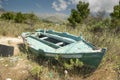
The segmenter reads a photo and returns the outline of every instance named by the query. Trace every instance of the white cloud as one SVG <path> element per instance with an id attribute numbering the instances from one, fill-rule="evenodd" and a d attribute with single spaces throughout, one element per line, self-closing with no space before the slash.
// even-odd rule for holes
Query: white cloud
<path id="1" fill-rule="evenodd" d="M 71 4 L 78 4 L 80 0 L 70 0 Z"/>
<path id="2" fill-rule="evenodd" d="M 53 8 L 57 11 L 66 10 L 68 6 L 67 2 L 64 0 L 58 0 L 58 2 L 56 2 L 56 1 L 52 3 L 52 8 Z"/>
<path id="3" fill-rule="evenodd" d="M 80 2 L 78 1 L 88 2 L 90 0 L 68 0 L 67 4 L 68 2 L 69 6 L 70 4 L 72 5 L 76 5 Z"/>
<path id="4" fill-rule="evenodd" d="M 113 11 L 113 7 L 119 3 L 119 0 L 108 0 L 110 1 L 106 0 L 98 0 L 100 1 L 96 0 L 88 0 L 89 4 L 90 4 L 89 7 L 91 11 L 91 12 L 95 12 L 105 10 L 107 12 L 112 12 Z"/>
<path id="5" fill-rule="evenodd" d="M 110 1 L 106 0 L 70 0 L 71 2 L 71 4 L 78 4 L 79 2 L 80 1 L 89 2 L 89 7 L 92 13 L 93 12 L 101 11 L 105 10 L 107 12 L 112 12 L 113 11 L 113 7 L 118 4 L 119 0 L 108 0 Z"/>
<path id="6" fill-rule="evenodd" d="M 103 10 L 107 12 L 112 12 L 113 11 L 113 7 L 118 4 L 119 4 L 119 0 L 67 0 L 69 1 L 62 0 L 58 0 L 58 2 L 54 2 L 52 3 L 52 7 L 57 11 L 59 11 L 66 10 L 68 6 L 75 5 L 79 3 L 79 1 L 89 2 L 89 7 L 91 12 L 103 11 Z"/>

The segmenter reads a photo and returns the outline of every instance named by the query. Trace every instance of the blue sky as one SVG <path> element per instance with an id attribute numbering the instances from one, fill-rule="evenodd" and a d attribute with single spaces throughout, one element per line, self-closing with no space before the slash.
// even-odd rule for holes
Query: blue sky
<path id="1" fill-rule="evenodd" d="M 68 14 L 70 13 L 70 9 L 68 8 L 67 10 L 67 8 L 59 10 L 56 10 L 54 6 L 53 8 L 53 3 L 56 2 L 59 4 L 59 1 L 55 0 L 1 0 L 1 4 L 0 2 L 2 8 L 3 8 L 8 11 L 14 11 L 21 12 L 19 11 L 24 12 L 28 12 L 43 13 L 57 13 L 55 12 Z M 61 5 L 62 7 L 62 4 Z"/>
<path id="2" fill-rule="evenodd" d="M 12 11 L 23 12 L 31 12 L 44 14 L 45 13 L 49 14 L 56 13 L 70 14 L 70 10 L 73 8 L 75 8 L 75 6 L 80 0 L 0 0 L 0 8 L 3 8 L 8 11 Z M 104 10 L 108 12 L 112 12 L 113 10 L 113 6 L 118 4 L 119 0 L 81 0 L 86 2 L 87 2 L 91 5 L 89 7 L 91 11 L 92 12 L 96 12 L 102 10 Z"/>
<path id="3" fill-rule="evenodd" d="M 54 8 L 53 10 L 51 6 L 52 6 L 51 2 L 52 4 L 52 0 L 46 0 L 48 1 L 44 0 L 6 0 L 8 1 L 5 1 L 2 3 L 2 7 L 6 10 L 14 11 L 18 11 L 19 13 L 19 11 L 24 12 L 33 12 L 42 13 L 51 12 L 49 13 L 54 12 L 54 10 Z"/>

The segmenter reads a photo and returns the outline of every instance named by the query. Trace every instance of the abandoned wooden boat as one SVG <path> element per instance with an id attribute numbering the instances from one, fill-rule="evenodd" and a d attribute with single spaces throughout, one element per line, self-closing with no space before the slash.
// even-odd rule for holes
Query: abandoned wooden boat
<path id="1" fill-rule="evenodd" d="M 81 60 L 85 64 L 91 65 L 94 66 L 98 66 L 98 65 L 101 61 L 102 58 L 106 51 L 106 48 L 97 49 L 97 48 L 90 43 L 85 40 L 82 36 L 78 36 L 72 35 L 68 33 L 64 32 L 59 32 L 51 30 L 37 30 L 34 32 L 26 32 L 22 33 L 22 37 L 24 42 L 28 44 L 29 47 L 32 52 L 37 54 L 38 55 L 42 55 L 48 57 L 55 57 L 59 55 L 63 58 L 70 59 L 75 59 L 77 58 Z"/>

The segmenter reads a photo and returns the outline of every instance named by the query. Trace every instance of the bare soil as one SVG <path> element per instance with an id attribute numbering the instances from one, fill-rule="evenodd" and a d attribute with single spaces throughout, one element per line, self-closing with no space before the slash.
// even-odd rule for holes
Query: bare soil
<path id="1" fill-rule="evenodd" d="M 19 44 L 23 44 L 22 38 L 20 37 L 15 38 L 13 37 L 0 37 L 0 45 L 10 46 L 14 47 L 13 55 L 11 57 L 7 56 L 9 57 L 2 57 L 1 55 L 0 60 L 0 80 L 28 80 L 28 77 L 30 77 L 29 72 L 29 71 L 32 67 L 32 64 L 30 64 L 30 60 L 29 62 L 24 56 L 23 58 L 18 55 L 21 55 L 21 52 L 19 48 Z M 73 78 L 68 80 L 118 80 L 116 79 L 117 75 L 116 72 L 113 70 L 111 66 L 113 66 L 113 63 L 112 65 L 110 61 L 106 66 L 103 66 L 103 67 L 99 69 L 99 68 L 90 76 L 84 79 L 82 79 L 78 76 L 77 76 Z M 7 52 L 7 50 L 5 49 L 3 50 Z M 49 79 L 43 79 L 46 80 L 51 80 Z M 46 76 L 41 76 L 44 77 Z M 57 79 L 60 80 L 62 79 Z M 30 80 L 32 80 L 31 78 Z"/>
<path id="2" fill-rule="evenodd" d="M 20 55 L 21 52 L 20 51 L 18 45 L 23 43 L 22 40 L 22 38 L 20 37 L 16 38 L 10 37 L 0 37 L 0 45 L 3 46 L 0 50 L 2 51 L 3 49 L 3 52 L 7 53 L 7 49 L 5 49 L 10 47 L 8 46 L 12 46 L 14 50 L 13 53 L 13 55 L 9 57 L 8 55 L 8 57 L 4 56 L 5 57 L 1 56 L 0 59 L 0 65 L 1 63 L 0 68 L 0 80 L 25 80 L 23 79 L 27 78 L 28 74 L 28 70 L 30 66 L 28 63 L 28 60 L 23 58 L 17 55 Z M 5 46 L 7 47 L 4 47 Z"/>
<path id="3" fill-rule="evenodd" d="M 13 55 L 18 55 L 20 52 L 18 46 L 18 44 L 24 43 L 23 42 L 21 37 L 16 38 L 10 37 L 0 37 L 0 45 L 3 45 L 10 46 L 14 47 L 14 50 Z"/>

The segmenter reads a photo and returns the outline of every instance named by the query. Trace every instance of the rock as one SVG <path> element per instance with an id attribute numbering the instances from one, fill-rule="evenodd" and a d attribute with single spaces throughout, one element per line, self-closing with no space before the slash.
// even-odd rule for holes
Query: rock
<path id="1" fill-rule="evenodd" d="M 13 80 L 10 78 L 6 78 L 6 80 Z"/>
<path id="2" fill-rule="evenodd" d="M 21 36 L 18 36 L 18 39 L 21 39 Z"/>
<path id="3" fill-rule="evenodd" d="M 0 57 L 0 61 L 3 61 L 5 59 L 1 58 Z"/>
<path id="4" fill-rule="evenodd" d="M 4 66 L 7 67 L 9 65 L 7 64 Z"/>
<path id="5" fill-rule="evenodd" d="M 63 72 L 66 74 L 68 74 L 68 71 L 66 70 Z"/>
<path id="6" fill-rule="evenodd" d="M 19 59 L 18 57 L 11 57 L 10 60 L 10 62 L 16 63 Z"/>

